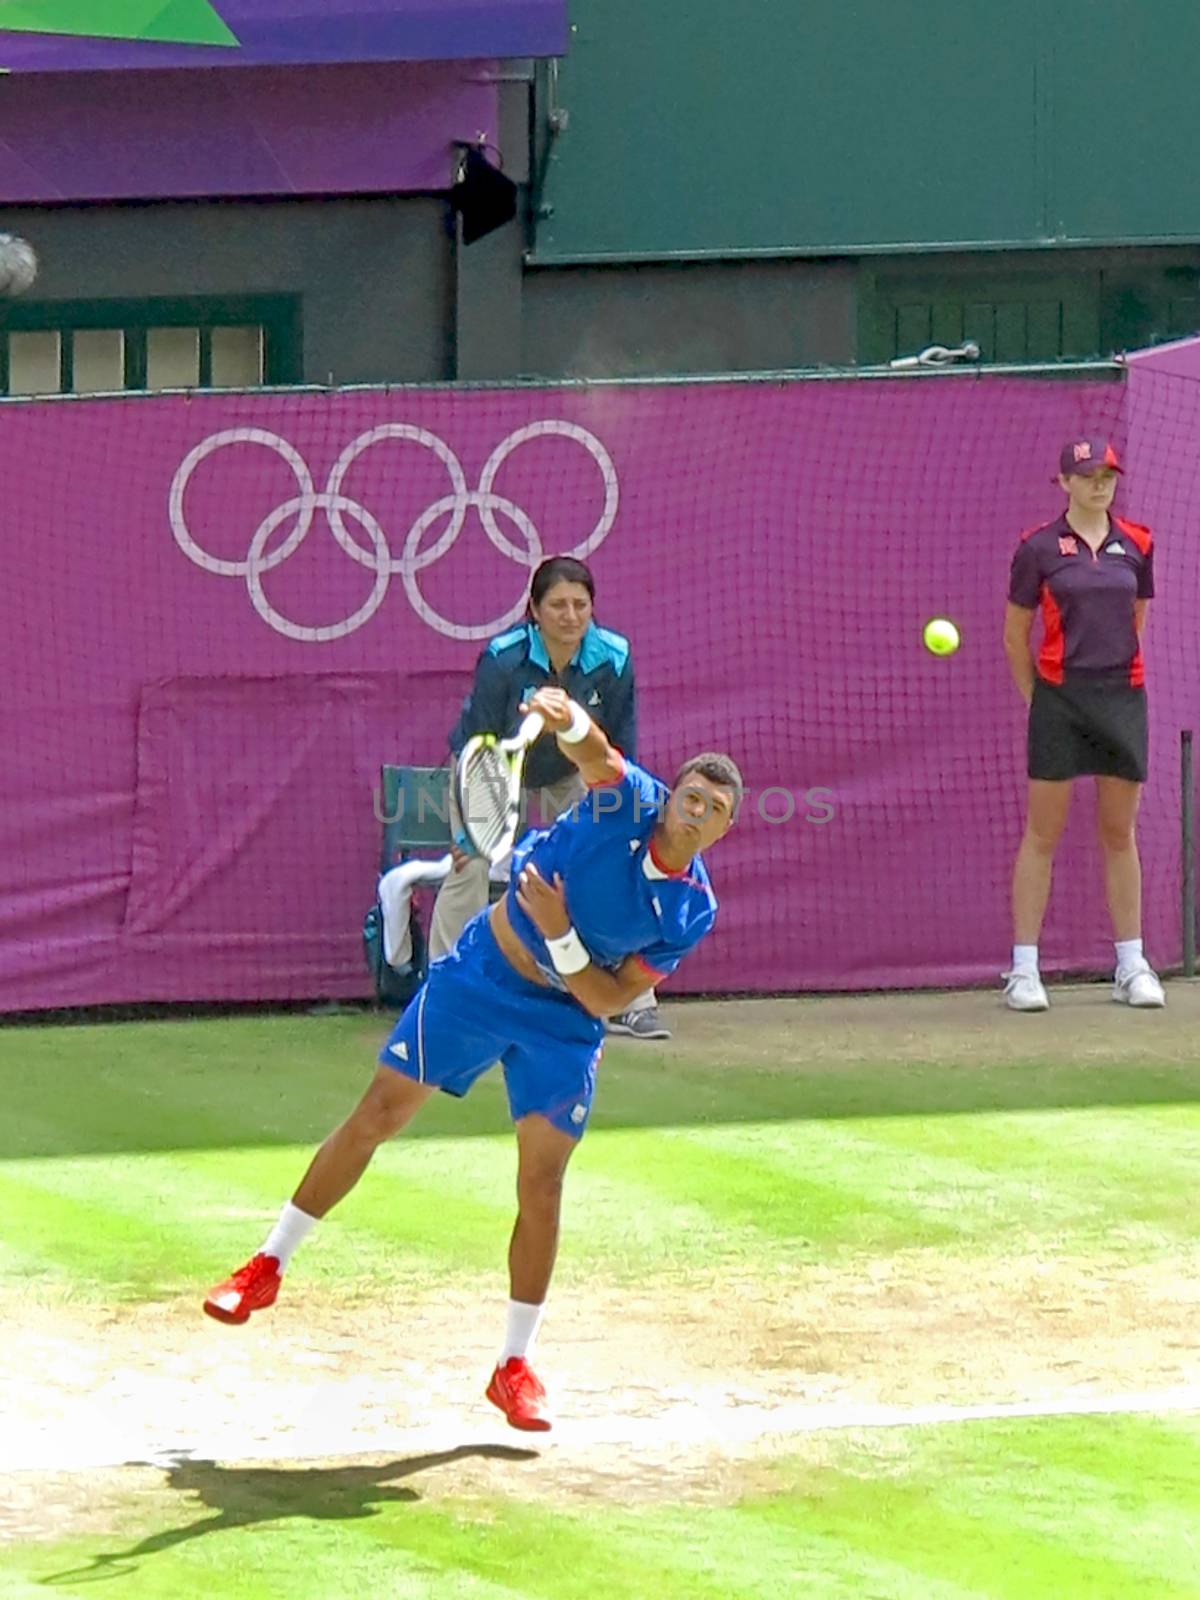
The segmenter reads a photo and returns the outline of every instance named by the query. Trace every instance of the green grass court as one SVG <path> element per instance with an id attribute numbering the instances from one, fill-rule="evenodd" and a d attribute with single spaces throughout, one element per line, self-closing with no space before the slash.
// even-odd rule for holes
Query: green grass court
<path id="1" fill-rule="evenodd" d="M 1200 1257 L 1195 1235 L 1200 1136 L 1200 987 L 1174 983 L 1165 1014 L 1128 1014 L 1096 987 L 1061 991 L 1047 1017 L 1013 1016 L 979 993 L 673 1005 L 671 1045 L 609 1044 L 594 1122 L 569 1174 L 563 1252 L 537 1359 L 556 1396 L 557 1431 L 533 1438 L 507 1430 L 481 1396 L 501 1331 L 515 1159 L 498 1079 L 461 1104 L 438 1100 L 297 1257 L 277 1308 L 236 1331 L 199 1316 L 202 1291 L 254 1250 L 318 1140 L 360 1092 L 387 1021 L 378 1015 L 270 1016 L 0 1030 L 0 1413 L 0 1595 L 321 1599 L 353 1594 L 421 1600 L 776 1600 L 1177 1600 L 1200 1595 Z"/>

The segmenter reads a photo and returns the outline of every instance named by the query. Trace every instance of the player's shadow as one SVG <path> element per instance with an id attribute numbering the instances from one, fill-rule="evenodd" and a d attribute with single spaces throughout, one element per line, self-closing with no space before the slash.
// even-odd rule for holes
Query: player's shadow
<path id="1" fill-rule="evenodd" d="M 40 1581 L 51 1586 L 117 1578 L 136 1570 L 139 1561 L 197 1539 L 235 1529 L 264 1526 L 290 1518 L 337 1521 L 374 1517 L 388 1504 L 416 1502 L 421 1495 L 401 1482 L 435 1468 L 473 1458 L 521 1462 L 537 1459 L 539 1451 L 491 1444 L 462 1445 L 445 1451 L 396 1459 L 380 1464 L 314 1468 L 222 1466 L 210 1460 L 181 1457 L 166 1466 L 167 1487 L 181 1495 L 191 1495 L 215 1513 L 156 1532 L 126 1549 L 97 1553 L 87 1566 L 49 1575 Z"/>

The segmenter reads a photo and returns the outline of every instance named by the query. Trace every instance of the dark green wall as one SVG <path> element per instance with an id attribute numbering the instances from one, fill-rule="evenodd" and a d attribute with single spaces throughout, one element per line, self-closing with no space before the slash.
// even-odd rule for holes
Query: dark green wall
<path id="1" fill-rule="evenodd" d="M 969 256 L 944 253 L 891 257 L 865 256 L 858 265 L 858 360 L 868 363 L 883 362 L 934 343 L 955 346 L 966 340 L 975 340 L 985 361 L 1019 362 L 1108 356 L 1200 330 L 1200 248 L 1118 248 L 991 253 Z"/>
<path id="2" fill-rule="evenodd" d="M 683 254 L 820 253 L 922 247 L 1200 239 L 1200 77 L 1200 4 L 1193 0 L 878 0 L 574 0 L 572 46 L 557 89 L 570 120 L 549 161 L 533 255 L 542 260 L 660 258 Z"/>

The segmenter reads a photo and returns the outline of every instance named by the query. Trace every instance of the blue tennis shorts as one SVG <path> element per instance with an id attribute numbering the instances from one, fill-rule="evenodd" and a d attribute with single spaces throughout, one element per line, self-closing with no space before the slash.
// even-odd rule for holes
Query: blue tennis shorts
<path id="1" fill-rule="evenodd" d="M 427 979 L 400 1018 L 379 1057 L 380 1063 L 459 1098 L 497 1061 L 501 1062 L 513 1121 L 538 1113 L 571 1137 L 580 1138 L 587 1126 L 604 1035 L 603 1024 L 564 992 L 535 984 L 519 975 L 497 945 L 484 910 L 470 921 L 452 950 L 431 964 Z"/>

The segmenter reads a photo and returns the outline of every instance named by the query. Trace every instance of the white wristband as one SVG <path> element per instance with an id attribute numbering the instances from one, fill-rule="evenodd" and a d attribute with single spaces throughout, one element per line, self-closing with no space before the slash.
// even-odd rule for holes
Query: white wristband
<path id="1" fill-rule="evenodd" d="M 591 958 L 573 925 L 562 937 L 545 940 L 546 948 L 555 969 L 560 975 L 567 976 L 580 972 L 591 963 Z"/>
<path id="2" fill-rule="evenodd" d="M 570 704 L 571 710 L 571 723 L 567 729 L 558 731 L 557 737 L 566 744 L 580 743 L 587 735 L 592 727 L 591 718 L 581 705 L 572 700 Z"/>

